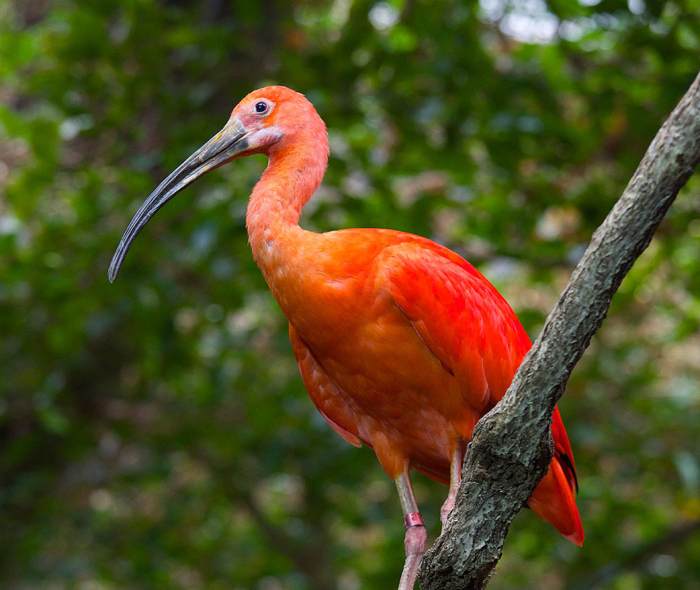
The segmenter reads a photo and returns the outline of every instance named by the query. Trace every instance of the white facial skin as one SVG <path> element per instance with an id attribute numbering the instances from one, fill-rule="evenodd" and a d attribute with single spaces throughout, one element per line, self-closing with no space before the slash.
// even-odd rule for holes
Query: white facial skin
<path id="1" fill-rule="evenodd" d="M 284 134 L 277 126 L 272 126 L 270 127 L 265 127 L 256 131 L 253 131 L 247 138 L 249 147 L 249 151 L 259 152 L 264 151 L 270 146 L 280 140 Z"/>

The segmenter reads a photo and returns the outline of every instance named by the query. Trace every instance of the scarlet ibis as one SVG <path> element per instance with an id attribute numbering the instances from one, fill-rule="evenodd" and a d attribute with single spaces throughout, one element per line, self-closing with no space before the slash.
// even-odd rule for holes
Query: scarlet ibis
<path id="1" fill-rule="evenodd" d="M 443 526 L 455 502 L 463 456 L 476 421 L 502 398 L 531 343 L 512 309 L 487 279 L 457 253 L 423 237 L 386 229 L 354 229 L 317 233 L 302 229 L 298 223 L 302 209 L 322 181 L 329 157 L 328 130 L 312 104 L 301 94 L 282 86 L 271 86 L 251 92 L 233 110 L 226 126 L 159 184 L 133 216 L 110 263 L 109 280 L 113 281 L 133 240 L 151 217 L 171 198 L 202 175 L 238 157 L 259 153 L 267 154 L 269 164 L 250 195 L 246 223 L 254 259 L 289 322 L 289 337 L 307 391 L 324 420 L 349 444 L 371 446 L 387 475 L 395 481 L 404 516 L 406 558 L 399 586 L 400 590 L 412 589 L 426 545 L 427 533 L 413 493 L 409 472 L 411 468 L 450 486 L 441 514 Z M 577 483 L 572 449 L 557 407 L 551 419 L 555 453 L 550 466 L 528 502 L 531 509 L 579 546 L 585 537 L 574 497 Z"/>

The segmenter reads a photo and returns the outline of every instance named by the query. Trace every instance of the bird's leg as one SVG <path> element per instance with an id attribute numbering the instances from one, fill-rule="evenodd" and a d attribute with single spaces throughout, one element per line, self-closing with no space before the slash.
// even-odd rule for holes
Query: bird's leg
<path id="1" fill-rule="evenodd" d="M 407 469 L 395 480 L 403 511 L 405 528 L 405 537 L 404 541 L 406 556 L 398 590 L 413 590 L 422 558 L 426 548 L 427 540 L 427 533 L 415 499 L 408 471 Z"/>
<path id="2" fill-rule="evenodd" d="M 461 443 L 456 448 L 451 457 L 449 490 L 448 495 L 441 508 L 441 520 L 443 533 L 446 525 L 447 519 L 455 505 L 457 492 L 461 479 L 461 475 L 464 453 Z"/>

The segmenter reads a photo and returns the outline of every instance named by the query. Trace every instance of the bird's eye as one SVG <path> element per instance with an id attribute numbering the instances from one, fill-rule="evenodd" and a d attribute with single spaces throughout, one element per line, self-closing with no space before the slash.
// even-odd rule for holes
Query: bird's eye
<path id="1" fill-rule="evenodd" d="M 255 104 L 255 109 L 256 113 L 261 114 L 266 113 L 268 109 L 268 105 L 265 101 L 260 101 Z"/>

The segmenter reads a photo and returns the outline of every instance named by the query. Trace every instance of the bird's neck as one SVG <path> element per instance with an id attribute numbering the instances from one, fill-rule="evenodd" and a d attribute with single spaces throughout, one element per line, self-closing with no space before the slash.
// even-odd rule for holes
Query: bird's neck
<path id="1" fill-rule="evenodd" d="M 302 209 L 321 183 L 327 165 L 328 155 L 328 145 L 324 128 L 321 140 L 318 136 L 300 137 L 296 142 L 278 150 L 270 150 L 268 166 L 252 192 L 247 209 L 246 224 L 254 258 L 270 284 L 272 272 L 288 265 L 293 258 L 305 233 L 298 224 Z"/>

